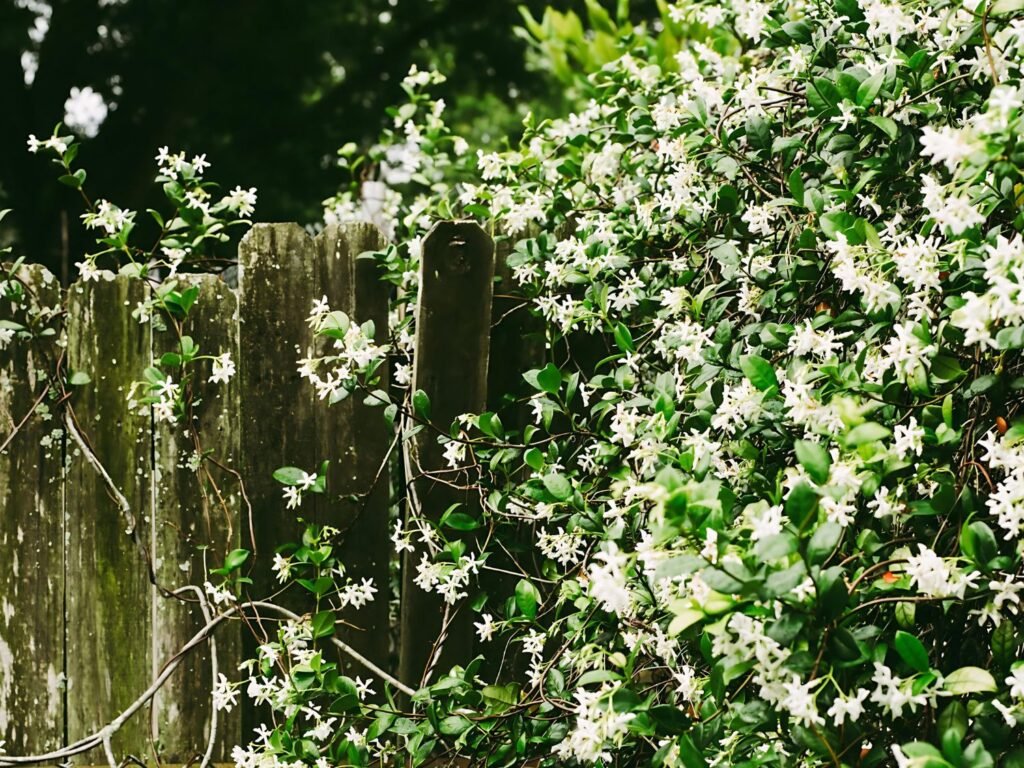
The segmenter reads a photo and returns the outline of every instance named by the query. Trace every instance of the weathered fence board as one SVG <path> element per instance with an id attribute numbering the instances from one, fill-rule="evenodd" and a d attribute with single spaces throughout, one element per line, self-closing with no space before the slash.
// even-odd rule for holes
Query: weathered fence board
<path id="1" fill-rule="evenodd" d="M 429 398 L 431 427 L 416 435 L 412 471 L 423 476 L 414 483 L 421 514 L 435 523 L 452 504 L 462 503 L 471 515 L 478 508 L 478 500 L 459 487 L 459 474 L 449 469 L 437 433 L 447 434 L 451 423 L 461 414 L 481 411 L 486 403 L 494 255 L 493 241 L 477 224 L 470 222 L 439 222 L 424 239 L 420 273 L 420 292 L 417 308 L 417 339 L 413 380 L 413 390 L 423 390 Z M 401 626 L 416 629 L 402 633 L 400 652 L 400 678 L 407 684 L 418 686 L 430 662 L 444 671 L 457 661 L 464 661 L 472 644 L 472 616 L 464 606 L 449 616 L 448 626 L 444 626 L 445 606 L 438 596 L 424 592 L 413 582 L 422 552 L 418 545 L 403 560 Z M 432 661 L 432 644 L 445 633 L 442 653 Z"/>
<path id="2" fill-rule="evenodd" d="M 64 651 L 64 517 L 61 478 L 63 444 L 59 420 L 51 413 L 47 376 L 52 368 L 44 349 L 15 339 L 0 355 L 0 441 L 11 441 L 0 454 L 0 602 L 0 736 L 10 753 L 45 752 L 61 745 L 64 724 L 63 691 Z M 59 307 L 60 287 L 52 275 L 40 266 L 21 267 L 17 275 L 31 294 L 34 308 Z M 24 325 L 27 321 L 22 312 L 9 319 Z"/>
<path id="3" fill-rule="evenodd" d="M 373 321 L 378 344 L 387 343 L 389 285 L 378 279 L 376 262 L 359 254 L 384 248 L 385 240 L 374 225 L 333 226 L 314 239 L 294 224 L 256 225 L 240 244 L 238 291 L 211 275 L 181 276 L 180 281 L 201 286 L 199 301 L 181 328 L 172 320 L 140 322 L 131 311 L 151 295 L 144 281 L 122 277 L 72 285 L 66 293 L 66 373 L 86 374 L 89 382 L 72 387 L 69 405 L 54 406 L 50 422 L 38 415 L 21 423 L 43 392 L 53 361 L 42 362 L 27 341 L 0 351 L 0 439 L 12 438 L 0 456 L 0 736 L 10 754 L 39 753 L 96 733 L 133 702 L 205 620 L 193 591 L 183 601 L 167 596 L 184 585 L 201 585 L 232 548 L 256 546 L 257 556 L 244 568 L 256 581 L 246 592 L 262 599 L 279 589 L 270 568 L 274 546 L 299 534 L 298 516 L 333 525 L 341 531 L 336 550 L 353 579 L 372 578 L 378 591 L 373 603 L 341 616 L 339 636 L 383 668 L 392 669 L 389 512 L 396 444 L 383 423 L 383 408 L 367 404 L 364 391 L 330 407 L 298 373 L 298 360 L 311 351 L 310 309 L 321 297 L 359 323 Z M 482 410 L 486 401 L 492 312 L 493 244 L 475 223 L 440 223 L 424 241 L 414 387 L 426 390 L 432 403 L 432 425 L 415 438 L 413 485 L 425 515 L 433 521 L 456 500 L 474 512 L 474 500 L 447 466 L 437 438 L 460 413 Z M 165 687 L 112 738 L 112 754 L 181 764 L 203 753 L 212 720 L 210 653 L 204 648 L 186 658 Z M 399 656 L 402 677 L 419 684 L 435 641 L 444 636 L 445 653 L 432 661 L 442 670 L 471 648 L 471 613 L 460 605 L 442 634 L 444 605 L 412 584 L 419 552 L 405 559 Z M 150 409 L 131 403 L 131 386 L 164 352 L 175 351 L 182 333 L 193 336 L 203 355 L 232 354 L 238 373 L 230 382 L 209 383 L 211 360 L 202 360 L 184 385 L 195 387 L 200 398 L 186 418 L 174 424 L 155 423 Z M 276 632 L 276 617 L 260 627 L 228 621 L 217 631 L 219 671 L 237 681 L 239 657 Z M 287 464 L 315 472 L 329 458 L 328 495 L 307 498 L 300 510 L 288 510 L 273 471 Z M 245 710 L 219 714 L 212 759 L 223 762 L 266 713 Z M 46 304 L 60 305 L 60 288 L 39 268 L 25 268 L 23 274 Z M 101 748 L 75 757 L 77 765 L 106 762 Z M 285 604 L 306 613 L 314 604 L 298 592 Z M 345 673 L 367 677 L 367 671 L 347 658 L 339 658 Z M 59 431 L 67 407 L 69 429 Z M 386 369 L 379 388 L 389 388 Z"/>
<path id="4" fill-rule="evenodd" d="M 95 732 L 131 703 L 148 685 L 153 672 L 152 615 L 149 569 L 143 550 L 149 538 L 151 435 L 149 410 L 132 409 L 128 400 L 132 383 L 151 362 L 151 327 L 131 316 L 131 309 L 145 298 L 146 288 L 140 281 L 121 276 L 111 281 L 79 283 L 71 287 L 68 298 L 68 361 L 70 369 L 88 374 L 90 382 L 79 389 L 73 400 L 74 421 L 87 449 L 72 440 L 67 445 L 70 462 L 66 485 L 68 532 L 67 572 L 74 580 L 66 599 L 68 737 L 71 742 Z M 116 734 L 111 744 L 119 754 L 136 751 L 149 743 L 149 727 L 144 718 L 135 718 Z M 130 508 L 126 510 L 87 456 L 91 449 Z M 102 751 L 93 751 L 80 758 L 87 763 L 104 762 Z"/>
<path id="5" fill-rule="evenodd" d="M 208 571 L 223 564 L 226 553 L 240 546 L 241 496 L 237 478 L 231 473 L 238 461 L 238 425 L 239 391 L 237 378 L 224 382 L 210 383 L 212 361 L 201 359 L 190 385 L 200 398 L 185 424 L 157 424 L 154 433 L 154 504 L 150 539 L 159 588 L 175 591 L 187 585 L 202 585 Z M 153 730 L 164 761 L 183 764 L 204 751 L 214 715 L 209 694 L 212 686 L 210 648 L 201 648 L 187 657 L 154 699 Z M 228 354 L 236 361 L 238 344 L 237 295 L 220 278 L 209 274 L 183 276 L 182 283 L 199 287 L 199 297 L 189 316 L 186 331 L 200 346 L 200 356 Z M 187 602 L 162 597 L 154 586 L 153 641 L 154 659 L 158 665 L 171 658 L 206 622 L 194 592 L 181 593 Z M 241 657 L 241 633 L 237 622 L 220 626 L 215 637 L 219 672 L 234 680 Z M 239 743 L 240 721 L 238 708 L 233 713 L 217 712 L 217 737 L 211 757 L 217 761 L 228 761 L 232 745 Z M 172 325 L 162 332 L 153 331 L 154 358 L 179 349 L 178 331 Z"/>
<path id="6" fill-rule="evenodd" d="M 319 519 L 341 530 L 340 556 L 348 574 L 357 579 L 370 578 L 378 590 L 374 600 L 360 609 L 343 611 L 340 618 L 347 623 L 339 628 L 340 638 L 383 668 L 389 668 L 389 549 L 388 514 L 390 477 L 387 465 L 389 435 L 384 427 L 382 407 L 365 404 L 365 396 L 358 393 L 329 408 L 319 407 L 316 437 L 320 457 L 332 459 L 328 476 L 329 497 L 320 505 Z M 371 224 L 352 224 L 342 227 L 328 227 L 315 241 L 322 291 L 333 309 L 341 310 L 361 324 L 369 320 L 374 323 L 376 343 L 386 344 L 388 332 L 388 284 L 379 279 L 375 262 L 358 258 L 361 252 L 381 250 L 386 243 L 379 229 Z M 338 660 L 346 674 L 366 676 L 366 671 L 344 656 Z M 380 389 L 387 390 L 387 374 L 384 370 Z"/>

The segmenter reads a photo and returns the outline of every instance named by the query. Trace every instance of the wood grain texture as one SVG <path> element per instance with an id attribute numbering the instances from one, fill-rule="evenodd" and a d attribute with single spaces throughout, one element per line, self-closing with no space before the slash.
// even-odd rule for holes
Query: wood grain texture
<path id="1" fill-rule="evenodd" d="M 152 588 L 154 663 L 163 664 L 206 623 L 194 593 L 185 593 L 186 602 L 166 597 L 163 590 L 173 591 L 187 585 L 202 585 L 211 569 L 221 566 L 227 553 L 240 545 L 241 497 L 238 479 L 216 465 L 234 468 L 238 463 L 238 422 L 239 392 L 237 376 L 226 383 L 210 383 L 211 360 L 199 360 L 188 385 L 196 402 L 191 418 L 178 425 L 158 424 L 154 432 L 153 508 L 150 544 L 161 589 Z M 180 764 L 204 753 L 212 719 L 210 649 L 206 646 L 188 656 L 154 699 L 154 726 L 162 760 Z M 181 331 L 197 342 L 200 356 L 227 354 L 238 360 L 237 294 L 215 275 L 183 275 L 182 284 L 199 286 L 200 295 Z M 241 634 L 238 622 L 228 622 L 216 632 L 218 671 L 235 681 L 241 659 Z M 232 713 L 218 712 L 218 736 L 212 758 L 224 762 L 240 738 L 240 716 L 237 707 Z M 173 327 L 154 332 L 154 358 L 179 349 L 178 336 Z M 201 464 L 195 456 L 207 456 Z"/>
<path id="2" fill-rule="evenodd" d="M 311 336 L 306 320 L 314 300 L 321 296 L 313 239 L 296 224 L 256 224 L 245 236 L 239 245 L 239 384 L 245 395 L 240 404 L 240 469 L 252 507 L 252 525 L 257 551 L 253 561 L 251 596 L 263 599 L 279 588 L 270 567 L 275 547 L 302 534 L 295 510 L 286 509 L 281 486 L 271 475 L 281 466 L 296 466 L 313 472 L 323 458 L 316 440 L 317 406 L 312 388 L 298 376 L 297 360 L 308 351 L 299 345 Z M 276 639 L 276 623 L 272 621 L 243 632 L 243 650 L 248 658 L 265 638 Z M 267 717 L 268 713 L 246 706 L 243 712 L 243 739 Z M 309 602 L 297 595 L 284 600 L 284 605 L 300 614 L 310 610 Z"/>
<path id="3" fill-rule="evenodd" d="M 62 467 L 62 433 L 59 420 L 49 408 L 48 377 L 59 349 L 52 338 L 16 339 L 0 350 L 0 441 L 11 440 L 0 458 L 0 741 L 5 741 L 8 754 L 24 754 L 51 750 L 62 745 L 64 720 L 64 525 Z M 40 266 L 21 266 L 16 277 L 27 287 L 31 311 L 59 307 L 62 294 L 53 275 Z M 5 318 L 26 326 L 25 313 L 20 310 Z M 57 329 L 56 320 L 47 326 Z"/>
<path id="4" fill-rule="evenodd" d="M 383 417 L 383 407 L 366 405 L 364 395 L 357 393 L 334 406 L 319 406 L 316 432 L 320 455 L 331 460 L 328 481 L 329 496 L 318 505 L 318 519 L 341 530 L 340 556 L 348 575 L 355 580 L 372 579 L 378 591 L 373 601 L 359 609 L 343 610 L 337 636 L 383 668 L 390 668 L 389 615 L 388 609 L 390 544 L 388 522 L 390 474 L 385 464 L 391 437 Z M 371 259 L 358 259 L 361 252 L 382 250 L 386 241 L 379 229 L 372 224 L 349 224 L 342 227 L 329 226 L 315 241 L 322 293 L 328 297 L 332 309 L 344 311 L 356 323 L 374 322 L 376 343 L 385 345 L 388 333 L 388 284 L 379 279 L 377 264 Z M 340 655 L 338 661 L 345 674 L 367 676 L 366 670 Z M 380 388 L 387 390 L 387 373 L 384 367 Z"/>
<path id="5" fill-rule="evenodd" d="M 150 414 L 129 408 L 130 387 L 151 361 L 151 328 L 131 316 L 131 309 L 145 298 L 146 287 L 139 281 L 119 276 L 111 281 L 75 283 L 68 291 L 68 361 L 70 369 L 87 373 L 91 382 L 77 390 L 72 404 L 79 431 L 130 505 L 137 526 L 132 530 L 103 480 L 74 443 L 68 442 L 69 467 L 66 484 L 68 527 L 66 623 L 68 692 L 67 731 L 71 742 L 92 733 L 110 721 L 147 688 L 153 672 L 151 594 L 148 561 L 141 550 L 148 543 L 152 436 Z M 116 754 L 139 754 L 149 746 L 149 727 L 144 717 L 135 717 L 111 741 Z M 92 763 L 103 761 L 102 749 L 78 756 L 79 762 Z"/>
<path id="6" fill-rule="evenodd" d="M 422 514 L 435 523 L 452 504 L 461 503 L 468 514 L 475 514 L 479 505 L 472 494 L 454 487 L 460 476 L 448 469 L 437 432 L 447 435 L 452 423 L 460 414 L 481 412 L 486 402 L 494 259 L 494 246 L 489 236 L 474 222 L 439 222 L 424 239 L 421 264 L 413 390 L 423 390 L 430 399 L 432 429 L 422 430 L 415 438 L 415 471 L 423 475 L 414 482 Z M 421 554 L 419 546 L 404 556 L 402 580 L 400 678 L 413 687 L 419 684 L 429 660 L 432 644 L 442 634 L 444 606 L 439 596 L 422 591 L 413 581 Z M 471 613 L 463 606 L 449 626 L 436 669 L 447 671 L 452 664 L 469 659 L 473 643 Z"/>

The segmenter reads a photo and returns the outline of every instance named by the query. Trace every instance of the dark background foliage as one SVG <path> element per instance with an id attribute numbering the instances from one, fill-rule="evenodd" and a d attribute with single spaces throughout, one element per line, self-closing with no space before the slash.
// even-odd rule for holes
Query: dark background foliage
<path id="1" fill-rule="evenodd" d="M 45 138 L 62 117 L 69 88 L 90 86 L 115 105 L 96 138 L 84 143 L 77 165 L 88 169 L 90 192 L 136 210 L 161 204 L 160 192 L 152 183 L 158 146 L 206 153 L 213 165 L 208 175 L 226 185 L 256 186 L 259 191 L 258 219 L 318 221 L 321 201 L 343 181 L 333 163 L 337 147 L 351 140 L 367 146 L 386 121 L 385 107 L 401 98 L 399 84 L 411 64 L 438 66 L 451 78 L 442 92 L 459 122 L 493 134 L 487 138 L 497 143 L 518 124 L 517 105 L 558 98 L 556 88 L 525 66 L 524 45 L 511 31 L 519 21 L 518 0 L 135 0 L 120 3 L 95 0 L 54 0 L 50 29 L 40 46 L 31 42 L 28 33 L 35 17 L 26 0 L 0 0 L 0 208 L 13 207 L 0 240 L 12 241 L 29 260 L 43 262 L 66 278 L 85 242 L 74 223 L 82 208 L 75 192 L 55 182 L 56 168 L 25 150 L 28 133 Z M 37 50 L 39 66 L 33 83 L 26 85 L 21 60 L 24 50 Z M 547 5 L 573 9 L 582 3 L 526 0 L 535 13 Z"/>

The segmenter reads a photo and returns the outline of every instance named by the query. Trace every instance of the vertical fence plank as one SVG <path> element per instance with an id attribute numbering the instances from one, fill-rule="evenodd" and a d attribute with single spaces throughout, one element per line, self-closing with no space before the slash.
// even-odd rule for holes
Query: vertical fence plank
<path id="1" fill-rule="evenodd" d="M 316 435 L 321 457 L 332 459 L 328 480 L 329 497 L 319 520 L 341 530 L 340 556 L 348 575 L 356 580 L 371 578 L 378 591 L 373 601 L 359 609 L 342 611 L 338 634 L 341 639 L 382 667 L 389 667 L 389 569 L 390 543 L 388 527 L 389 475 L 386 463 L 390 438 L 384 422 L 382 407 L 365 405 L 363 395 L 358 393 L 333 406 L 320 405 Z M 351 224 L 341 227 L 328 227 L 316 240 L 322 289 L 332 308 L 343 311 L 356 323 L 374 322 L 376 343 L 385 344 L 388 333 L 388 284 L 379 279 L 377 267 L 371 259 L 357 259 L 361 252 L 381 250 L 386 243 L 381 231 L 373 224 Z M 344 673 L 366 675 L 366 671 L 345 657 L 338 659 Z M 387 390 L 387 374 L 385 369 L 381 388 Z"/>
<path id="2" fill-rule="evenodd" d="M 132 381 L 139 379 L 151 360 L 150 327 L 131 317 L 131 309 L 144 298 L 146 289 L 140 281 L 120 276 L 110 281 L 78 283 L 70 287 L 68 299 L 68 367 L 86 373 L 91 381 L 77 392 L 72 404 L 80 433 L 132 509 L 137 528 L 130 534 L 125 516 L 100 475 L 75 441 L 68 441 L 69 468 L 66 485 L 66 504 L 68 529 L 66 623 L 68 692 L 68 738 L 73 741 L 96 731 L 131 703 L 148 685 L 152 673 L 150 585 L 146 560 L 135 541 L 147 542 L 150 501 L 151 416 L 130 409 L 128 399 Z M 144 717 L 136 717 L 113 737 L 115 753 L 140 752 L 149 742 L 149 729 Z M 82 763 L 104 762 L 101 749 L 79 756 Z"/>
<path id="3" fill-rule="evenodd" d="M 323 458 L 315 441 L 315 395 L 297 373 L 297 345 L 310 334 L 306 319 L 315 299 L 320 298 L 318 274 L 314 262 L 314 246 L 310 237 L 296 224 L 257 224 L 246 234 L 239 247 L 239 349 L 238 372 L 241 391 L 245 393 L 240 403 L 240 467 L 252 509 L 252 528 L 258 553 L 254 559 L 252 596 L 266 598 L 277 586 L 270 568 L 275 546 L 299 536 L 295 511 L 286 509 L 280 485 L 271 477 L 275 469 L 291 464 L 312 472 Z M 243 712 L 243 739 L 261 722 L 261 713 L 248 707 Z M 255 652 L 253 632 L 243 632 L 243 648 L 247 656 Z M 274 637 L 276 623 L 255 628 Z M 249 520 L 243 520 L 242 540 L 249 541 Z"/>
<path id="4" fill-rule="evenodd" d="M 63 629 L 64 569 L 64 527 L 62 475 L 62 442 L 59 421 L 48 411 L 47 377 L 56 348 L 52 339 L 35 342 L 16 338 L 0 351 L 0 442 L 11 441 L 0 455 L 0 663 L 0 738 L 9 754 L 29 754 L 49 751 L 62 745 L 64 724 L 63 697 L 64 644 Z M 40 266 L 21 266 L 16 276 L 27 289 L 32 310 L 60 306 L 60 288 L 52 274 Z M 26 325 L 23 311 L 7 319 Z"/>
<path id="5" fill-rule="evenodd" d="M 238 462 L 238 379 L 211 384 L 211 360 L 200 360 L 191 384 L 193 397 L 199 400 L 188 423 L 156 426 L 154 433 L 154 507 L 150 540 L 159 586 L 172 591 L 189 584 L 202 586 L 208 571 L 223 564 L 226 553 L 240 545 L 240 493 L 237 478 L 217 464 L 234 470 Z M 182 764 L 204 753 L 212 720 L 210 648 L 204 647 L 190 654 L 154 699 L 154 725 L 163 761 Z M 217 275 L 183 275 L 181 282 L 200 287 L 200 295 L 181 333 L 193 337 L 202 356 L 229 353 L 237 361 L 237 296 Z M 184 593 L 188 603 L 168 598 L 153 587 L 153 634 L 154 664 L 162 665 L 206 623 L 194 593 Z M 234 680 L 241 658 L 239 623 L 229 622 L 216 631 L 218 671 Z M 240 736 L 239 709 L 218 713 L 217 738 L 212 758 L 219 762 L 227 761 Z M 154 358 L 178 350 L 178 338 L 173 328 L 154 333 Z"/>
<path id="6" fill-rule="evenodd" d="M 486 403 L 494 253 L 494 246 L 489 236 L 474 222 L 439 222 L 424 239 L 417 310 L 417 334 L 413 388 L 425 391 L 431 402 L 431 429 L 422 430 L 415 439 L 414 471 L 424 475 L 414 483 L 422 515 L 435 523 L 451 504 L 462 503 L 471 515 L 478 506 L 471 494 L 451 486 L 459 477 L 449 470 L 435 430 L 447 434 L 454 419 L 464 412 L 480 412 Z M 421 554 L 420 547 L 405 554 L 402 579 L 400 678 L 409 685 L 418 685 L 428 663 L 433 641 L 442 635 L 444 604 L 436 595 L 423 592 L 413 581 Z M 472 616 L 463 605 L 450 624 L 436 668 L 445 672 L 456 661 L 465 661 L 472 647 Z"/>

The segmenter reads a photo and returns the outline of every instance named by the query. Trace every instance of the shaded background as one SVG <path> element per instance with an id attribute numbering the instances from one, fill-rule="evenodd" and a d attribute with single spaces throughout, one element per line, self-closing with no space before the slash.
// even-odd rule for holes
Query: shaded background
<path id="1" fill-rule="evenodd" d="M 519 111 L 559 97 L 557 84 L 525 66 L 524 43 L 513 35 L 520 3 L 539 13 L 546 5 L 567 9 L 583 5 L 575 1 L 511 0 L 52 0 L 0 0 L 0 208 L 14 208 L 0 233 L 0 244 L 14 244 L 17 252 L 68 277 L 60 254 L 69 252 L 71 265 L 87 243 L 75 221 L 83 209 L 76 193 L 56 182 L 57 167 L 25 150 L 28 133 L 46 138 L 63 115 L 70 88 L 92 86 L 112 107 L 96 138 L 85 140 L 75 165 L 88 169 L 87 191 L 135 210 L 161 206 L 163 198 L 153 181 L 157 147 L 206 154 L 213 165 L 207 176 L 230 188 L 237 184 L 259 188 L 258 219 L 312 222 L 321 219 L 320 203 L 344 180 L 334 165 L 337 147 L 351 140 L 367 147 L 386 122 L 385 107 L 403 99 L 399 84 L 411 64 L 440 67 L 450 79 L 441 89 L 456 122 L 494 142 L 517 129 Z M 41 36 L 39 17 L 48 17 L 48 27 Z M 37 65 L 30 84 L 25 75 Z"/>

